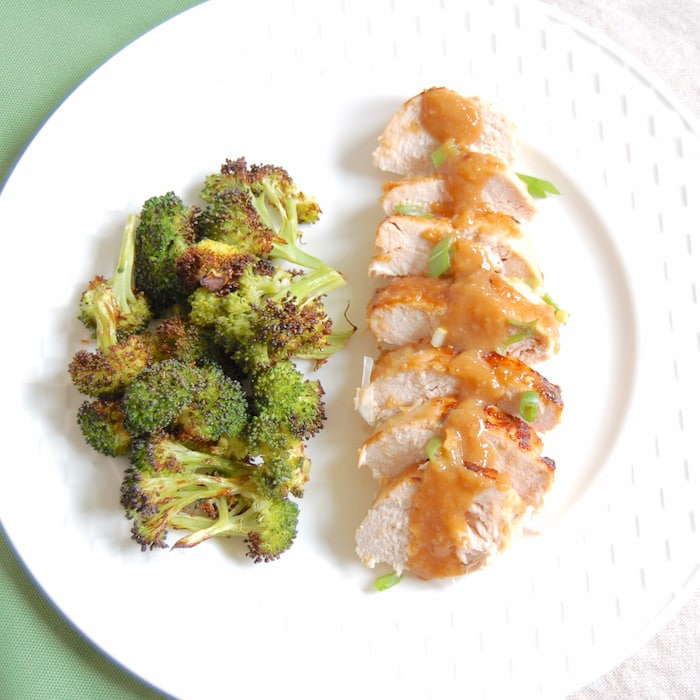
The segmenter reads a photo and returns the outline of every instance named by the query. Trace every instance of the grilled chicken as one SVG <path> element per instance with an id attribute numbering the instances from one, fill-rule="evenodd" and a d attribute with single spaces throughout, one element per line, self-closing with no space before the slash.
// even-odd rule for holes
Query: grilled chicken
<path id="1" fill-rule="evenodd" d="M 388 277 L 428 275 L 430 254 L 437 243 L 447 237 L 470 239 L 488 252 L 489 265 L 506 276 L 522 279 L 534 288 L 543 284 L 542 274 L 536 259 L 531 238 L 523 233 L 515 220 L 509 216 L 490 212 L 477 215 L 470 221 L 465 221 L 463 225 L 455 224 L 449 217 L 432 217 L 405 215 L 388 216 L 378 227 L 375 238 L 375 250 L 369 266 L 369 277 Z"/>
<path id="2" fill-rule="evenodd" d="M 560 388 L 530 366 L 558 352 L 561 315 L 543 293 L 543 276 L 521 222 L 531 221 L 537 209 L 513 166 L 517 141 L 514 125 L 494 108 L 478 98 L 465 98 L 445 88 L 431 88 L 405 102 L 386 126 L 373 155 L 375 166 L 400 178 L 385 182 L 381 202 L 387 218 L 378 226 L 368 276 L 386 280 L 374 293 L 367 308 L 367 323 L 376 340 L 379 355 L 355 395 L 355 408 L 373 430 L 358 451 L 358 466 L 369 469 L 379 484 L 379 493 L 356 532 L 356 553 L 368 568 L 382 563 L 425 579 L 460 575 L 480 568 L 511 542 L 527 513 L 540 509 L 554 479 L 554 462 L 543 455 L 542 434 L 559 424 L 563 406 Z"/>
<path id="3" fill-rule="evenodd" d="M 382 354 L 374 364 L 369 381 L 358 389 L 355 398 L 355 408 L 368 424 L 375 425 L 387 419 L 398 412 L 412 408 L 424 401 L 437 397 L 455 396 L 459 393 L 460 379 L 449 372 L 450 364 L 454 358 L 454 353 L 446 349 L 429 346 L 405 346 Z"/>
<path id="4" fill-rule="evenodd" d="M 526 363 L 516 358 L 493 352 L 476 351 L 457 353 L 447 348 L 438 348 L 428 345 L 412 345 L 385 352 L 374 362 L 368 381 L 357 390 L 354 407 L 367 423 L 380 431 L 391 417 L 401 413 L 407 413 L 435 399 L 462 399 L 479 395 L 488 403 L 514 415 L 519 415 L 521 397 L 525 391 L 535 391 L 539 397 L 537 415 L 530 421 L 533 428 L 539 432 L 549 431 L 559 424 L 563 409 L 561 389 Z"/>
<path id="5" fill-rule="evenodd" d="M 399 573 L 409 571 L 422 579 L 430 579 L 461 575 L 482 568 L 492 557 L 507 547 L 513 536 L 518 532 L 527 509 L 515 490 L 500 485 L 497 476 L 484 470 L 471 472 L 467 465 L 455 466 L 440 473 L 446 487 L 435 486 L 435 471 L 428 462 L 405 470 L 382 488 L 356 531 L 356 554 L 367 567 L 373 568 L 378 564 L 386 564 Z M 475 490 L 469 478 L 473 472 L 480 482 Z M 441 507 L 443 501 L 447 501 L 448 508 Z M 461 505 L 456 513 L 454 505 Z"/>
<path id="6" fill-rule="evenodd" d="M 442 88 L 432 88 L 407 100 L 395 113 L 379 138 L 378 145 L 373 155 L 373 163 L 378 169 L 403 176 L 430 174 L 434 169 L 432 155 L 445 141 L 432 125 L 438 120 L 445 124 L 450 114 L 446 114 L 446 108 L 452 113 L 452 124 L 448 127 L 453 134 L 458 133 L 462 135 L 462 147 L 476 152 L 492 154 L 509 163 L 513 160 L 517 144 L 517 132 L 514 124 L 490 104 L 477 97 L 463 98 L 453 91 Z"/>
<path id="7" fill-rule="evenodd" d="M 382 195 L 380 201 L 384 213 L 388 216 L 407 210 L 443 215 L 460 214 L 467 209 L 463 200 L 468 201 L 468 208 L 476 208 L 508 215 L 519 221 L 531 221 L 537 211 L 536 207 L 524 184 L 512 170 L 497 168 L 489 175 L 472 183 L 465 179 L 461 183 L 469 182 L 471 191 L 467 197 L 463 198 L 450 187 L 450 179 L 440 174 L 434 174 L 404 178 L 384 183 Z"/>
<path id="8" fill-rule="evenodd" d="M 380 425 L 376 431 L 364 442 L 359 451 L 358 466 L 369 468 L 374 477 L 383 481 L 393 478 L 408 467 L 421 462 L 426 458 L 426 446 L 432 437 L 438 435 L 443 421 L 450 411 L 458 403 L 455 396 L 437 396 L 408 409 L 397 412 Z"/>
<path id="9" fill-rule="evenodd" d="M 557 352 L 559 343 L 559 327 L 554 308 L 526 287 L 496 272 L 483 270 L 462 280 L 452 281 L 444 278 L 412 277 L 397 278 L 375 291 L 369 303 L 367 321 L 379 347 L 384 349 L 431 340 L 439 329 L 444 332 L 441 341 L 460 351 L 480 348 L 495 349 L 533 363 L 545 360 Z"/>
<path id="10" fill-rule="evenodd" d="M 391 565 L 397 571 L 410 570 L 424 579 L 457 575 L 483 566 L 491 555 L 501 550 L 520 527 L 524 515 L 539 508 L 553 481 L 554 463 L 541 454 L 542 442 L 536 432 L 522 420 L 492 406 L 467 401 L 449 412 L 441 429 L 445 437 L 440 457 L 419 462 L 388 478 L 356 534 L 356 549 L 361 560 L 370 567 L 380 562 Z"/>

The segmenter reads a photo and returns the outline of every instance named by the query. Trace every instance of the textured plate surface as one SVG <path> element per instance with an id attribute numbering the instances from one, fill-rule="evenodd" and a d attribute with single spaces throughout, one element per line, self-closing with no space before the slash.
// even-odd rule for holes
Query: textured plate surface
<path id="1" fill-rule="evenodd" d="M 114 659 L 159 688 L 182 699 L 218 694 L 228 681 L 203 669 L 225 669 L 239 694 L 296 687 L 308 697 L 382 695 L 410 689 L 415 697 L 556 697 L 575 689 L 628 655 L 674 613 L 698 583 L 698 455 L 692 433 L 700 418 L 692 388 L 699 347 L 695 223 L 700 217 L 698 133 L 667 96 L 624 56 L 560 15 L 534 3 L 393 2 L 389 0 L 280 2 L 238 8 L 234 3 L 213 1 L 177 17 L 121 52 L 75 91 L 38 134 L 15 170 L 0 198 L 0 218 L 10 261 L 32 239 L 41 253 L 30 267 L 14 267 L 5 278 L 6 291 L 21 289 L 34 311 L 31 323 L 10 309 L 10 328 L 21 329 L 21 340 L 2 349 L 16 371 L 14 427 L 20 439 L 3 463 L 0 517 L 13 544 L 38 583 L 78 629 Z M 305 499 L 298 543 L 279 563 L 255 567 L 234 543 L 208 543 L 190 551 L 139 552 L 117 505 L 121 467 L 86 450 L 73 422 L 79 401 L 64 369 L 84 335 L 74 316 L 81 287 L 96 272 L 109 272 L 126 212 L 137 210 L 146 197 L 172 189 L 191 198 L 203 177 L 228 156 L 283 165 L 324 207 L 323 219 L 307 237 L 308 246 L 347 273 L 350 286 L 334 298 L 361 325 L 370 291 L 365 273 L 379 214 L 380 176 L 371 170 L 370 155 L 381 127 L 402 100 L 433 84 L 493 100 L 519 125 L 522 142 L 520 169 L 555 181 L 563 196 L 543 202 L 531 228 L 551 294 L 571 313 L 559 356 L 544 372 L 563 387 L 567 406 L 564 422 L 547 440 L 547 453 L 557 461 L 557 481 L 537 535 L 525 537 L 487 570 L 460 580 L 427 584 L 408 580 L 383 595 L 372 591 L 375 573 L 363 569 L 353 554 L 353 534 L 375 491 L 369 476 L 356 470 L 356 451 L 367 431 L 351 407 L 364 356 L 375 351 L 365 332 L 321 370 L 330 416 L 325 432 L 313 442 L 314 473 Z M 28 512 L 28 499 L 41 501 L 41 521 Z"/>

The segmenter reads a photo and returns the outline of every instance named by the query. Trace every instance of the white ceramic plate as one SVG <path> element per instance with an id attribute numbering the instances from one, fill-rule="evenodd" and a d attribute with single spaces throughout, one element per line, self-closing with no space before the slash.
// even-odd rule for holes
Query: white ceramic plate
<path id="1" fill-rule="evenodd" d="M 394 692 L 422 698 L 559 696 L 598 676 L 631 652 L 672 615 L 698 584 L 698 454 L 694 438 L 700 418 L 692 377 L 698 358 L 697 255 L 693 227 L 700 216 L 697 133 L 671 100 L 623 54 L 537 3 L 367 0 L 282 1 L 239 5 L 222 0 L 204 4 L 159 27 L 120 53 L 77 89 L 37 135 L 9 180 L 0 202 L 6 261 L 27 260 L 27 244 L 37 256 L 25 264 L 6 265 L 2 284 L 22 304 L 7 304 L 4 352 L 17 380 L 10 388 L 14 434 L 5 447 L 0 508 L 3 525 L 31 574 L 69 620 L 108 655 L 151 684 L 179 698 L 270 694 L 292 686 L 307 697 L 387 697 Z M 364 354 L 374 352 L 366 331 L 322 369 L 330 417 L 327 428 L 313 443 L 314 472 L 304 502 L 299 538 L 291 551 L 275 564 L 253 565 L 233 543 L 209 542 L 191 551 L 142 552 L 128 538 L 128 524 L 117 507 L 120 467 L 85 448 L 73 422 L 79 400 L 64 370 L 84 334 L 74 315 L 81 286 L 97 272 L 109 272 L 126 213 L 137 209 L 146 197 L 173 189 L 188 199 L 227 156 L 282 165 L 323 204 L 324 218 L 306 238 L 309 246 L 347 273 L 350 286 L 335 299 L 361 324 L 370 290 L 365 272 L 379 215 L 380 178 L 371 168 L 370 154 L 381 127 L 402 100 L 434 84 L 493 100 L 520 125 L 522 170 L 552 179 L 563 195 L 544 202 L 532 228 L 551 294 L 572 313 L 558 357 L 545 372 L 563 387 L 567 405 L 564 422 L 546 442 L 559 472 L 538 536 L 527 536 L 485 571 L 451 582 L 425 583 L 408 580 L 380 595 L 353 552 L 353 535 L 375 489 L 369 476 L 356 470 L 356 451 L 367 432 L 351 405 Z"/>

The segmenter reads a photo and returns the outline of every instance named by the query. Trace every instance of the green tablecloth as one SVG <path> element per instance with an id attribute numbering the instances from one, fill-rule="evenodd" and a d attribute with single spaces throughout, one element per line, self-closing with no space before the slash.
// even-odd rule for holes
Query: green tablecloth
<path id="1" fill-rule="evenodd" d="M 32 136 L 74 87 L 118 50 L 154 26 L 182 11 L 199 4 L 197 0 L 1 0 L 0 5 L 0 184 L 4 182 Z M 88 642 L 58 613 L 26 572 L 0 529 L 0 700 L 152 700 L 163 697 L 114 664 Z"/>

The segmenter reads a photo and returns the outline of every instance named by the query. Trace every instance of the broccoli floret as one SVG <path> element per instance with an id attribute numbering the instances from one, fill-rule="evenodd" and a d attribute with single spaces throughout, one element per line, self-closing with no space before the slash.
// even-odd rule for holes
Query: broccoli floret
<path id="1" fill-rule="evenodd" d="M 136 287 L 143 291 L 154 313 L 159 315 L 173 305 L 182 301 L 186 293 L 181 287 L 176 271 L 176 261 L 195 241 L 195 231 L 194 220 L 197 209 L 185 205 L 180 197 L 171 191 L 163 195 L 150 198 L 143 204 L 135 234 L 135 253 L 134 278 Z"/>
<path id="2" fill-rule="evenodd" d="M 193 450 L 165 436 L 159 436 L 146 441 L 135 441 L 130 468 L 126 470 L 121 489 L 121 503 L 128 518 L 133 521 L 132 537 L 143 550 L 166 546 L 165 542 L 169 529 L 182 529 L 191 531 L 175 543 L 174 547 L 192 547 L 213 536 L 235 536 L 245 538 L 249 556 L 257 562 L 274 560 L 290 547 L 296 537 L 298 516 L 298 507 L 294 502 L 270 492 L 246 463 Z"/>
<path id="3" fill-rule="evenodd" d="M 280 360 L 293 358 L 322 359 L 327 357 L 330 348 L 337 349 L 343 342 L 337 342 L 341 334 L 334 338 L 333 325 L 321 298 L 337 285 L 336 278 L 321 271 L 302 273 L 277 267 L 273 275 L 260 274 L 250 269 L 241 274 L 238 289 L 226 295 L 218 296 L 200 287 L 190 297 L 190 321 L 205 328 L 212 328 L 216 339 L 241 367 L 248 371 L 271 365 Z"/>
<path id="4" fill-rule="evenodd" d="M 181 287 L 189 293 L 201 286 L 213 292 L 221 294 L 234 290 L 238 287 L 240 277 L 244 270 L 256 263 L 256 257 L 250 254 L 240 252 L 235 248 L 226 243 L 209 239 L 202 239 L 188 248 L 176 261 L 176 271 Z"/>
<path id="5" fill-rule="evenodd" d="M 217 365 L 209 364 L 195 369 L 203 380 L 195 386 L 191 398 L 175 420 L 175 428 L 179 438 L 186 441 L 203 442 L 215 442 L 223 436 L 236 437 L 241 433 L 247 421 L 248 413 L 247 399 L 239 382 L 229 376 Z"/>
<path id="6" fill-rule="evenodd" d="M 253 375 L 250 405 L 252 415 L 248 431 L 252 445 L 257 445 L 285 443 L 289 440 L 307 440 L 320 431 L 326 418 L 323 387 L 318 379 L 309 379 L 289 360 L 278 362 L 271 367 L 260 370 Z"/>
<path id="7" fill-rule="evenodd" d="M 78 410 L 77 421 L 86 442 L 98 452 L 109 457 L 118 457 L 128 454 L 131 443 L 131 435 L 124 425 L 124 415 L 120 400 L 97 399 L 83 402 Z"/>
<path id="8" fill-rule="evenodd" d="M 147 327 L 152 317 L 152 311 L 145 294 L 134 289 L 134 272 L 135 234 L 138 218 L 134 215 L 129 215 L 124 231 L 117 265 L 112 277 L 108 279 L 99 275 L 93 278 L 81 295 L 78 318 L 84 326 L 92 331 L 99 348 L 104 349 L 133 333 L 139 332 Z"/>
<path id="9" fill-rule="evenodd" d="M 192 364 L 217 361 L 222 357 L 220 350 L 214 339 L 211 331 L 187 322 L 181 315 L 173 315 L 159 320 L 152 330 L 155 348 L 155 360 L 176 359 Z"/>
<path id="10" fill-rule="evenodd" d="M 71 379 L 78 390 L 85 395 L 96 398 L 120 396 L 126 389 L 152 361 L 154 350 L 153 338 L 147 330 L 141 333 L 131 335 L 105 348 L 92 351 L 81 349 L 75 353 L 69 364 L 68 369 Z"/>
<path id="11" fill-rule="evenodd" d="M 240 217 L 245 221 L 244 230 L 252 232 L 257 238 L 261 229 L 274 231 L 269 255 L 306 268 L 321 269 L 332 272 L 343 280 L 342 276 L 321 260 L 302 249 L 300 224 L 312 224 L 319 219 L 321 211 L 317 200 L 301 191 L 285 169 L 271 165 L 248 165 L 245 158 L 234 160 L 226 159 L 219 172 L 206 177 L 201 198 L 211 206 L 224 207 L 227 197 L 235 204 L 243 203 Z"/>
<path id="12" fill-rule="evenodd" d="M 214 364 L 194 365 L 172 358 L 150 364 L 126 389 L 123 399 L 126 426 L 133 435 L 144 435 L 166 429 L 172 430 L 180 439 L 195 442 L 215 442 L 225 435 L 234 437 L 240 433 L 247 421 L 247 399 L 239 382 L 226 374 L 220 366 Z"/>
<path id="13" fill-rule="evenodd" d="M 204 195 L 208 199 L 207 204 L 199 213 L 195 223 L 199 239 L 209 239 L 225 243 L 242 254 L 251 254 L 258 258 L 267 257 L 272 250 L 275 232 L 262 222 L 247 190 L 245 191 L 233 189 L 218 191 L 205 191 Z"/>
<path id="14" fill-rule="evenodd" d="M 195 367 L 175 359 L 168 359 L 149 364 L 128 387 L 123 396 L 123 402 L 126 426 L 133 435 L 141 435 L 161 430 L 172 424 L 192 399 L 194 391 L 202 386 L 202 377 Z"/>

